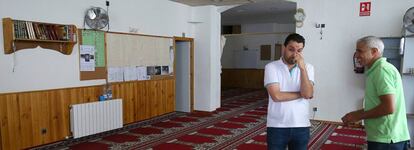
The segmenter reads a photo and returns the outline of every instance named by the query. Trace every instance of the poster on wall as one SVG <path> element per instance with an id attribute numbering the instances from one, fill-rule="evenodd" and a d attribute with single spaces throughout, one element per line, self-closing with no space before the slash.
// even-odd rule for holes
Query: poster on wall
<path id="1" fill-rule="evenodd" d="M 147 75 L 147 67 L 141 66 L 137 66 L 137 76 L 138 80 L 149 80 L 150 78 L 151 77 Z"/>
<path id="2" fill-rule="evenodd" d="M 80 48 L 80 71 L 95 71 L 95 47 L 91 45 L 81 45 Z"/>
<path id="3" fill-rule="evenodd" d="M 105 67 L 105 44 L 105 36 L 104 32 L 100 31 L 90 30 L 82 30 L 82 44 L 87 45 L 93 45 L 96 53 L 95 58 L 95 63 L 96 67 Z"/>
<path id="4" fill-rule="evenodd" d="M 136 66 L 130 66 L 122 68 L 124 69 L 124 74 L 123 72 L 124 77 L 124 81 L 131 81 L 138 80 L 138 75 L 137 77 L 138 72 L 137 74 L 138 71 Z"/>
<path id="5" fill-rule="evenodd" d="M 161 66 L 161 75 L 168 75 L 169 73 L 169 66 Z"/>
<path id="6" fill-rule="evenodd" d="M 359 16 L 370 16 L 371 6 L 371 2 L 360 2 L 360 11 Z"/>
<path id="7" fill-rule="evenodd" d="M 107 69 L 108 75 L 108 82 L 123 82 L 124 80 L 124 68 L 122 67 L 108 67 L 108 71 Z"/>

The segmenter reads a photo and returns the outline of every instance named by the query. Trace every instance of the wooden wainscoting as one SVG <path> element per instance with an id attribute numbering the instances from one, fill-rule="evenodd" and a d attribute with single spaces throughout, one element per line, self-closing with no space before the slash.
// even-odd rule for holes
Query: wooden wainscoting
<path id="1" fill-rule="evenodd" d="M 22 149 L 63 140 L 70 135 L 69 105 L 97 101 L 98 97 L 102 94 L 103 86 L 92 86 L 88 87 L 82 87 L 61 89 L 38 91 L 0 94 L 0 131 L 1 145 L 0 149 L 7 150 Z M 123 99 L 123 117 L 124 125 L 175 111 L 175 79 L 171 77 L 166 79 L 118 83 L 112 84 L 113 93 L 113 97 Z"/>
<path id="2" fill-rule="evenodd" d="M 221 80 L 221 86 L 224 88 L 255 88 L 257 89 L 264 88 L 264 69 L 222 69 Z"/>
<path id="3" fill-rule="evenodd" d="M 115 84 L 112 87 L 114 91 L 114 98 L 123 98 L 123 117 L 124 124 L 127 124 L 147 119 L 175 111 L 175 79 L 163 79 L 154 81 L 152 80 L 148 81 L 132 82 Z"/>

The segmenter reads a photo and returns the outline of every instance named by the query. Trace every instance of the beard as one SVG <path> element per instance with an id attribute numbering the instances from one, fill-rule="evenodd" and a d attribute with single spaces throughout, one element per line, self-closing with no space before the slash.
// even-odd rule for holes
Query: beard
<path id="1" fill-rule="evenodd" d="M 287 63 L 291 65 L 297 64 L 295 63 L 297 62 L 295 58 L 296 57 L 284 57 L 284 59 L 286 62 Z"/>

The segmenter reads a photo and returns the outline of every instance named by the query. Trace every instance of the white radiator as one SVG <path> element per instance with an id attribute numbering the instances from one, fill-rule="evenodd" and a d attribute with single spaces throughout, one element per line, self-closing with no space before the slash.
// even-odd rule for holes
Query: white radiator
<path id="1" fill-rule="evenodd" d="M 94 134 L 119 128 L 123 127 L 122 103 L 122 99 L 114 99 L 116 100 L 111 100 L 80 104 L 72 105 L 70 111 L 70 119 L 72 135 L 75 138 L 77 138 Z"/>

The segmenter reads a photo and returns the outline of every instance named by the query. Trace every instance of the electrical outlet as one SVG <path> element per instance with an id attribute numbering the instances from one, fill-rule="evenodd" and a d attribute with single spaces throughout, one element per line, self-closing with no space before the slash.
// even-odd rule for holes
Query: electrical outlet
<path id="1" fill-rule="evenodd" d="M 325 24 L 317 24 L 319 23 L 315 24 L 315 27 L 318 28 L 325 28 Z"/>
<path id="2" fill-rule="evenodd" d="M 315 112 L 318 111 L 317 107 L 313 107 L 313 111 Z"/>

